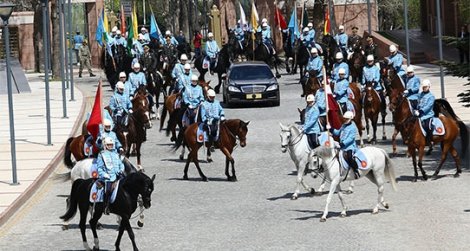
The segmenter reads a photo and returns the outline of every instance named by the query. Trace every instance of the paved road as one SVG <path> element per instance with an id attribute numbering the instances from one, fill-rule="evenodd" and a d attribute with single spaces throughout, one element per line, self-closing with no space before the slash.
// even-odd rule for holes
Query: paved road
<path id="1" fill-rule="evenodd" d="M 294 166 L 287 154 L 281 154 L 278 122 L 292 123 L 298 120 L 297 107 L 304 107 L 304 102 L 299 96 L 300 88 L 297 84 L 297 75 L 281 77 L 281 106 L 249 108 L 226 109 L 227 118 L 240 118 L 250 122 L 246 148 L 236 148 L 235 154 L 238 182 L 226 182 L 224 172 L 224 158 L 220 152 L 213 153 L 214 163 L 201 163 L 202 168 L 211 182 L 201 182 L 193 164 L 190 169 L 190 181 L 182 181 L 184 163 L 178 161 L 178 153 L 172 153 L 169 139 L 155 127 L 149 131 L 148 140 L 143 146 L 143 164 L 148 174 L 157 174 L 152 206 L 146 213 L 145 226 L 141 229 L 136 226 L 136 220 L 132 220 L 140 250 L 351 250 L 468 250 L 470 246 L 467 232 L 470 227 L 469 170 L 465 168 L 463 175 L 457 179 L 450 176 L 455 172 L 453 160 L 449 160 L 442 170 L 443 177 L 435 181 L 411 183 L 412 172 L 411 161 L 402 154 L 394 160 L 399 182 L 399 192 L 394 192 L 388 183 L 385 188 L 385 198 L 391 205 L 391 210 L 381 210 L 378 215 L 371 215 L 371 210 L 376 201 L 376 186 L 365 180 L 358 181 L 354 193 L 346 196 L 346 202 L 350 210 L 348 218 L 339 218 L 340 204 L 336 196 L 332 200 L 330 217 L 325 224 L 318 222 L 326 200 L 326 195 L 312 197 L 304 192 L 296 202 L 289 199 L 295 187 Z M 51 180 L 37 193 L 32 201 L 0 233 L 0 250 L 80 250 L 82 246 L 76 216 L 70 230 L 62 232 L 59 218 L 65 211 L 64 197 L 70 192 L 70 182 L 60 183 Z M 117 225 L 113 216 L 108 216 L 102 219 L 106 229 L 99 231 L 101 249 L 114 249 Z M 437 150 L 431 157 L 427 157 L 424 164 L 429 173 L 434 170 L 439 154 Z M 121 246 L 122 250 L 131 250 L 130 240 L 125 235 Z M 379 146 L 391 152 L 390 141 L 379 142 Z M 319 187 L 319 181 L 307 177 L 307 183 Z M 85 91 L 94 92 L 94 86 L 87 86 Z M 390 137 L 391 129 L 388 125 L 387 133 Z M 62 166 L 57 172 L 65 172 Z M 91 230 L 88 235 L 91 244 Z M 404 146 L 399 149 L 404 154 Z"/>

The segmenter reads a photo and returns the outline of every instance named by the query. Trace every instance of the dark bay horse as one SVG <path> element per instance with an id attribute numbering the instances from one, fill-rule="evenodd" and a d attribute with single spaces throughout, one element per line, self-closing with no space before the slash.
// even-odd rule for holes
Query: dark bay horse
<path id="1" fill-rule="evenodd" d="M 248 58 L 264 62 L 271 67 L 274 67 L 276 72 L 276 78 L 280 78 L 281 76 L 278 71 L 278 67 L 281 67 L 283 62 L 282 61 L 278 56 L 277 54 L 273 54 L 263 42 L 262 39 L 262 34 L 261 32 L 257 32 L 255 36 L 255 40 L 254 42 L 251 38 L 249 41 L 247 47 L 247 54 Z M 253 49 L 253 42 L 255 47 L 253 51 Z"/>
<path id="2" fill-rule="evenodd" d="M 337 52 L 341 52 L 341 51 L 334 38 L 334 37 L 329 34 L 326 34 L 322 39 L 322 44 L 324 60 L 324 65 L 326 69 L 327 75 L 329 75 L 333 69 L 333 66 L 335 62 L 335 56 Z"/>
<path id="3" fill-rule="evenodd" d="M 126 76 L 132 71 L 131 67 L 132 61 L 132 57 L 129 56 L 127 52 L 127 48 L 121 45 L 116 46 L 114 44 L 111 48 L 107 48 L 103 49 L 102 64 L 103 69 L 107 79 L 110 84 L 112 89 L 114 90 L 115 85 L 119 80 L 119 72 L 126 72 Z"/>
<path id="4" fill-rule="evenodd" d="M 291 67 L 293 70 L 294 66 L 294 60 L 295 54 L 294 49 L 291 42 L 291 37 L 289 29 L 287 32 L 283 32 L 282 34 L 283 40 L 283 48 L 285 55 L 285 63 L 286 71 L 287 73 L 291 73 Z"/>
<path id="5" fill-rule="evenodd" d="M 218 78 L 218 82 L 214 89 L 215 92 L 218 93 L 220 92 L 220 88 L 222 83 L 223 75 L 224 75 L 228 72 L 227 71 L 231 64 L 230 59 L 229 48 L 229 44 L 224 44 L 226 45 L 223 45 L 217 56 L 217 63 L 215 67 L 214 72 L 217 73 Z M 204 59 L 206 56 L 205 54 L 201 54 L 200 56 L 195 59 L 194 65 L 200 74 L 199 76 L 199 80 L 205 82 L 205 74 L 210 70 L 208 69 L 204 69 L 203 67 L 203 63 Z"/>
<path id="6" fill-rule="evenodd" d="M 366 59 L 364 55 L 363 56 L 363 52 L 361 44 L 355 44 L 351 47 L 353 48 L 353 52 L 350 59 L 348 61 L 349 68 L 350 70 L 350 74 L 352 78 L 352 82 L 361 82 L 362 79 L 363 69 Z"/>
<path id="7" fill-rule="evenodd" d="M 366 125 L 367 135 L 368 139 L 368 143 L 377 144 L 377 139 L 376 135 L 379 113 L 383 114 L 382 115 L 383 137 L 381 138 L 386 139 L 385 130 L 385 123 L 386 111 L 382 107 L 381 103 L 381 99 L 378 92 L 374 88 L 374 84 L 371 82 L 367 82 L 365 88 L 363 96 L 363 102 L 364 114 Z M 370 138 L 369 129 L 369 121 L 371 122 L 373 131 L 373 135 L 372 139 Z"/>
<path id="8" fill-rule="evenodd" d="M 154 189 L 154 184 L 155 174 L 151 178 L 141 172 L 135 172 L 129 174 L 120 181 L 115 201 L 109 205 L 110 212 L 121 217 L 121 221 L 117 238 L 115 244 L 116 250 L 120 250 L 120 243 L 124 230 L 127 231 L 132 243 L 133 250 L 138 250 L 136 245 L 135 238 L 132 228 L 129 221 L 131 216 L 137 208 L 138 196 L 141 195 L 143 201 L 143 205 L 147 210 L 151 205 L 151 195 Z M 79 225 L 83 243 L 85 250 L 91 250 L 88 245 L 86 235 L 86 221 L 89 208 L 93 206 L 94 210 L 93 215 L 89 222 L 94 238 L 94 246 L 93 250 L 99 250 L 99 242 L 97 232 L 97 224 L 103 213 L 104 209 L 104 203 L 100 202 L 93 205 L 89 200 L 91 187 L 95 180 L 93 179 L 79 179 L 73 182 L 70 197 L 70 205 L 66 213 L 59 218 L 67 221 L 74 217 L 78 206 L 80 213 L 80 221 Z"/>
<path id="9" fill-rule="evenodd" d="M 242 42 L 238 41 L 234 30 L 230 30 L 228 40 L 228 44 L 230 48 L 229 53 L 230 57 L 230 61 L 232 61 L 232 62 L 236 60 L 241 61 L 247 58 L 245 54 L 246 50 L 246 39 Z"/>
<path id="10" fill-rule="evenodd" d="M 422 134 L 419 123 L 421 123 L 419 119 L 413 115 L 409 107 L 409 101 L 398 90 L 392 90 L 390 96 L 390 106 L 397 128 L 401 133 L 405 143 L 408 147 L 407 153 L 412 157 L 414 169 L 414 177 L 413 181 L 417 181 L 418 177 L 418 166 L 421 172 L 423 180 L 427 180 L 427 176 L 422 166 L 422 160 L 424 156 L 424 151 L 426 144 L 425 136 Z M 458 153 L 453 144 L 455 140 L 460 134 L 462 147 L 462 157 L 465 153 L 469 144 L 467 127 L 465 125 L 455 113 L 447 101 L 441 99 L 437 99 L 434 104 L 442 108 L 443 114 L 437 115 L 443 123 L 446 133 L 441 136 L 432 136 L 432 142 L 437 143 L 441 143 L 442 150 L 440 162 L 432 177 L 436 179 L 449 151 L 456 163 L 456 172 L 453 177 L 457 177 L 461 174 L 460 159 Z"/>
<path id="11" fill-rule="evenodd" d="M 219 136 L 219 140 L 215 143 L 226 157 L 226 167 L 225 172 L 228 181 L 237 181 L 234 165 L 235 161 L 232 155 L 233 150 L 237 144 L 237 138 L 240 142 L 241 147 L 246 147 L 246 136 L 248 132 L 248 125 L 250 122 L 245 122 L 239 119 L 231 119 L 220 123 Z M 199 174 L 203 181 L 208 181 L 207 177 L 203 173 L 199 165 L 198 154 L 198 150 L 204 144 L 197 142 L 197 132 L 198 124 L 194 123 L 185 130 L 184 135 L 184 142 L 190 151 L 185 165 L 183 179 L 188 181 L 188 176 L 187 174 L 190 162 L 194 162 Z M 175 151 L 182 145 L 182 142 L 176 142 Z M 232 176 L 230 176 L 229 169 L 229 164 L 231 164 L 232 170 Z M 207 154 L 208 162 L 210 159 L 210 150 L 208 150 Z M 210 146 L 206 142 L 206 147 Z"/>
<path id="12" fill-rule="evenodd" d="M 305 45 L 300 41 L 298 41 L 298 44 L 295 49 L 296 56 L 295 57 L 295 65 L 293 71 L 293 73 L 296 73 L 297 67 L 299 67 L 300 74 L 300 78 L 304 77 L 304 71 L 307 65 L 309 60 L 310 54 L 308 50 L 308 47 Z"/>

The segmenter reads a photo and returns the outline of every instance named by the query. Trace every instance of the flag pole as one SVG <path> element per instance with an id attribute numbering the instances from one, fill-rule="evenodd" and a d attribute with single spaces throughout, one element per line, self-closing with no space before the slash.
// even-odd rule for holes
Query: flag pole
<path id="1" fill-rule="evenodd" d="M 327 81 L 326 70 L 325 66 L 323 65 L 322 69 L 324 78 L 323 81 L 323 90 L 325 95 L 325 99 L 326 121 L 326 127 L 330 126 L 329 125 L 328 113 L 329 111 L 328 98 L 328 94 L 326 90 Z M 328 140 L 330 148 L 332 146 L 331 141 L 329 135 L 329 131 L 328 134 Z"/>

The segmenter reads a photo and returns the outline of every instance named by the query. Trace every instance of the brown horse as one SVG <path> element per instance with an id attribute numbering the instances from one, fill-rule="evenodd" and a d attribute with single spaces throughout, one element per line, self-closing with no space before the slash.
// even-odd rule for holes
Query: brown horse
<path id="1" fill-rule="evenodd" d="M 382 139 L 384 140 L 386 139 L 385 130 L 385 123 L 386 111 L 382 108 L 381 104 L 381 100 L 378 92 L 373 88 L 374 84 L 371 82 L 367 82 L 365 87 L 363 101 L 364 113 L 366 124 L 367 135 L 368 139 L 368 143 L 377 144 L 377 139 L 376 135 L 379 113 L 383 114 L 382 115 L 382 119 L 383 133 Z M 373 136 L 371 141 L 369 130 L 369 121 L 371 122 L 373 131 Z"/>
<path id="2" fill-rule="evenodd" d="M 365 57 L 361 48 L 361 47 L 360 43 L 359 45 L 354 44 L 353 46 L 354 50 L 352 55 L 351 56 L 350 60 L 348 60 L 349 67 L 352 80 L 352 82 L 360 82 L 362 78 L 363 68 L 365 64 Z"/>
<path id="3" fill-rule="evenodd" d="M 248 130 L 248 125 L 250 122 L 245 122 L 239 119 L 231 119 L 220 123 L 219 136 L 219 140 L 214 144 L 223 152 L 226 157 L 226 167 L 225 172 L 228 181 L 237 181 L 234 165 L 235 161 L 232 155 L 233 150 L 237 144 L 237 138 L 240 142 L 240 147 L 246 147 L 246 137 Z M 194 123 L 187 128 L 184 133 L 184 140 L 185 144 L 190 150 L 185 166 L 183 179 L 188 181 L 188 175 L 187 175 L 189 164 L 193 161 L 203 181 L 207 181 L 207 178 L 200 168 L 198 158 L 198 150 L 204 144 L 197 142 L 197 132 L 198 124 Z M 181 146 L 182 142 L 178 141 L 175 147 L 175 151 Z M 232 170 L 232 176 L 230 176 L 229 169 L 229 164 L 231 164 Z M 207 150 L 207 157 L 210 161 L 210 150 Z M 206 142 L 205 146 L 209 147 L 208 143 Z"/>
<path id="4" fill-rule="evenodd" d="M 408 154 L 412 157 L 415 175 L 413 181 L 417 180 L 418 176 L 417 165 L 420 169 L 424 180 L 426 180 L 427 176 L 422 166 L 422 160 L 424 156 L 424 151 L 426 143 L 425 137 L 422 133 L 419 125 L 420 121 L 412 115 L 409 105 L 408 99 L 402 96 L 400 92 L 392 89 L 390 96 L 390 106 L 396 127 L 401 133 L 405 143 L 408 147 Z M 443 123 L 446 132 L 443 136 L 432 136 L 432 142 L 437 143 L 441 143 L 442 150 L 440 163 L 433 175 L 433 178 L 436 178 L 443 164 L 447 157 L 449 151 L 456 162 L 456 172 L 453 177 L 457 177 L 461 174 L 460 159 L 458 154 L 453 144 L 460 133 L 462 144 L 462 154 L 464 154 L 468 146 L 468 132 L 465 125 L 455 114 L 453 110 L 445 100 L 439 99 L 434 103 L 445 109 L 440 110 L 445 114 L 439 114 L 439 117 Z M 418 150 L 418 162 L 416 159 L 416 150 Z"/>
<path id="5" fill-rule="evenodd" d="M 315 71 L 311 70 L 313 71 L 309 71 L 309 77 L 305 84 L 302 86 L 304 95 L 307 96 L 310 94 L 311 94 L 315 95 L 317 90 L 319 89 L 322 84 L 318 79 L 316 76 Z M 302 81 L 301 82 L 302 84 Z"/>

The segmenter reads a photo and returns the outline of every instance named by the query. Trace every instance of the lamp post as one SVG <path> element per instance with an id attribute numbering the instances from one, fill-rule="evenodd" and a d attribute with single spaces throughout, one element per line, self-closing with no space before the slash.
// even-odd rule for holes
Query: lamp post
<path id="1" fill-rule="evenodd" d="M 443 60 L 442 40 L 441 18 L 441 10 L 440 1 L 438 0 L 436 0 L 436 8 L 437 22 L 438 36 L 439 56 L 439 60 L 442 62 Z M 440 63 L 439 62 L 440 70 L 440 78 L 441 92 L 441 96 L 444 100 L 445 98 L 444 77 L 444 73 L 442 67 L 442 63 Z"/>
<path id="2" fill-rule="evenodd" d="M 48 0 L 42 0 L 43 16 L 43 39 L 44 47 L 43 45 L 44 55 L 44 63 L 45 83 L 45 87 L 46 109 L 46 114 L 47 136 L 47 145 L 52 145 L 51 134 L 50 108 L 49 81 L 49 62 L 50 64 L 49 58 L 50 54 L 49 53 L 49 35 L 48 31 L 49 21 L 48 9 L 49 7 Z"/>
<path id="3" fill-rule="evenodd" d="M 404 8 L 405 26 L 405 30 L 406 44 L 407 60 L 407 64 L 408 66 L 411 65 L 410 51 L 408 27 L 408 5 L 407 0 L 404 0 Z"/>
<path id="4" fill-rule="evenodd" d="M 8 21 L 14 8 L 16 5 L 8 3 L 2 3 L 0 6 L 0 16 L 3 21 L 4 27 L 3 29 L 5 45 L 6 57 L 6 66 L 7 86 L 8 98 L 9 114 L 10 136 L 10 141 L 12 164 L 12 175 L 13 181 L 11 185 L 18 185 L 19 183 L 17 180 L 16 155 L 16 149 L 15 134 L 14 123 L 13 104 L 12 89 L 11 76 L 10 55 L 9 32 Z"/>
<path id="5" fill-rule="evenodd" d="M 59 39 L 61 51 L 60 49 L 60 60 L 62 88 L 62 93 L 63 113 L 63 118 L 67 118 L 67 112 L 66 91 L 64 61 L 65 56 L 64 51 L 64 41 L 63 30 L 64 32 L 63 25 L 63 17 L 62 4 L 62 0 L 59 0 L 57 5 L 57 9 L 59 20 L 59 33 L 60 39 Z"/>

